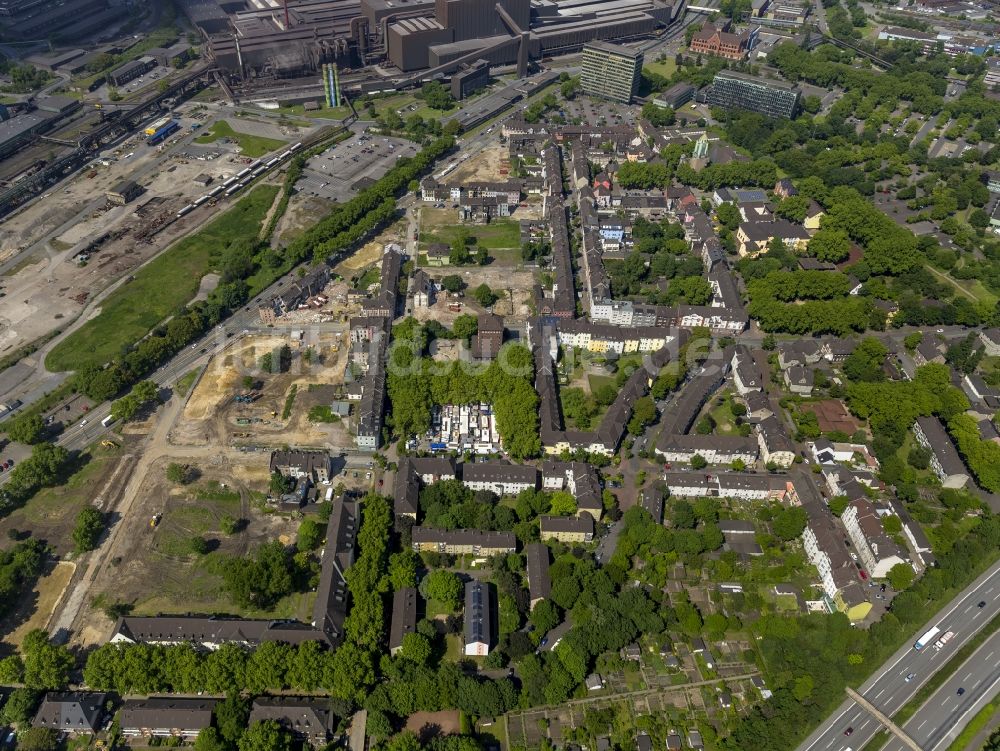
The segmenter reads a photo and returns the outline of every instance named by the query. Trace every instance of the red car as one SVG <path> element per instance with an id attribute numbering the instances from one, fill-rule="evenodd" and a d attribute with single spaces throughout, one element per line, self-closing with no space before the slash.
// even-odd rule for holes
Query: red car
<path id="1" fill-rule="evenodd" d="M 862 581 L 864 581 L 868 579 L 866 572 L 863 570 L 859 570 L 859 575 Z"/>

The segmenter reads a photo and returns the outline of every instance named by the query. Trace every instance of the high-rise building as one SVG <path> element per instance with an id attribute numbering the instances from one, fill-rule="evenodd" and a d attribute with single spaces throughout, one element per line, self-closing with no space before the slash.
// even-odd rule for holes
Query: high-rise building
<path id="1" fill-rule="evenodd" d="M 625 103 L 629 103 L 637 92 L 643 63 L 643 52 L 630 48 L 601 41 L 595 41 L 585 44 L 581 80 L 581 88 L 587 94 Z"/>
<path id="2" fill-rule="evenodd" d="M 737 108 L 751 111 L 775 118 L 791 118 L 795 116 L 799 105 L 800 92 L 798 88 L 790 84 L 772 79 L 767 79 L 727 70 L 716 74 L 707 100 L 710 105 L 731 109 Z"/>

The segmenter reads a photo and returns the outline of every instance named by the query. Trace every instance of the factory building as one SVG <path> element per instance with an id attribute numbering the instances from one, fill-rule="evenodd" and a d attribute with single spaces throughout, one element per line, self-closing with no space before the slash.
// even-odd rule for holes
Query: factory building
<path id="1" fill-rule="evenodd" d="M 584 92 L 590 95 L 625 103 L 630 103 L 633 96 L 637 93 L 643 62 L 643 52 L 602 41 L 594 41 L 584 46 L 584 52 L 581 79 L 581 87 Z"/>
<path id="2" fill-rule="evenodd" d="M 129 62 L 117 68 L 108 74 L 108 81 L 115 86 L 122 86 L 143 75 L 156 67 L 156 60 L 148 55 L 143 57 Z"/>
<path id="3" fill-rule="evenodd" d="M 486 60 L 480 59 L 455 73 L 451 80 L 451 93 L 454 98 L 459 101 L 484 88 L 489 84 L 490 77 L 489 70 L 489 64 Z"/>
<path id="4" fill-rule="evenodd" d="M 479 39 L 496 35 L 505 35 L 509 32 L 495 8 L 498 4 L 502 6 L 520 29 L 527 30 L 530 24 L 530 0 L 435 0 L 435 17 L 440 24 L 454 33 L 454 41 L 461 41 L 469 39 Z"/>
<path id="5" fill-rule="evenodd" d="M 708 97 L 709 105 L 732 109 L 743 109 L 762 114 L 769 117 L 790 119 L 795 116 L 799 105 L 800 92 L 798 88 L 785 82 L 753 76 L 733 71 L 725 70 L 715 75 Z"/>
<path id="6" fill-rule="evenodd" d="M 77 41 L 83 37 L 106 28 L 114 20 L 124 15 L 126 11 L 122 3 L 111 6 L 107 0 L 67 0 L 57 3 L 46 0 L 1 0 L 0 5 L 0 25 L 11 39 L 26 40 L 55 38 Z"/>
<path id="7" fill-rule="evenodd" d="M 436 19 L 421 17 L 403 19 L 390 25 L 387 31 L 387 48 L 389 60 L 403 72 L 425 68 L 428 66 L 428 47 L 453 41 L 453 31 L 444 28 Z"/>

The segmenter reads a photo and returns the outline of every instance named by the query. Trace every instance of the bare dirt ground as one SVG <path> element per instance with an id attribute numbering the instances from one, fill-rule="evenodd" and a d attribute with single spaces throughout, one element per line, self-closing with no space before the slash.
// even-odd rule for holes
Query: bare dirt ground
<path id="1" fill-rule="evenodd" d="M 332 390 L 316 386 L 342 386 L 347 349 L 333 332 L 322 334 L 316 331 L 312 349 L 318 357 L 308 364 L 302 355 L 303 350 L 293 350 L 292 366 L 288 373 L 277 374 L 263 373 L 256 364 L 263 355 L 288 342 L 288 338 L 280 336 L 258 336 L 246 338 L 212 361 L 191 396 L 180 418 L 171 432 L 171 442 L 176 445 L 250 445 L 339 446 L 350 445 L 351 440 L 344 423 L 314 423 L 308 420 L 309 409 L 320 404 L 329 404 Z M 234 402 L 233 397 L 244 391 L 244 376 L 252 377 L 259 398 L 249 404 Z M 297 387 L 291 413 L 287 419 L 282 418 L 287 398 L 293 385 Z"/>
<path id="2" fill-rule="evenodd" d="M 494 181 L 503 180 L 508 177 L 500 174 L 500 163 L 507 160 L 508 153 L 506 148 L 501 146 L 492 146 L 484 149 L 461 164 L 446 179 L 449 185 L 477 181 Z"/>
<path id="3" fill-rule="evenodd" d="M 406 241 L 407 223 L 405 219 L 390 226 L 352 255 L 344 260 L 333 269 L 335 273 L 347 278 L 357 275 L 358 271 L 362 270 L 379 262 L 387 244 L 394 243 L 405 245 Z"/>
<path id="4" fill-rule="evenodd" d="M 0 224 L 0 263 L 26 248 L 35 248 L 5 272 L 0 284 L 5 296 L 0 306 L 0 355 L 65 325 L 79 314 L 84 305 L 98 293 L 216 215 L 215 211 L 198 210 L 148 239 L 139 236 L 161 217 L 169 217 L 207 190 L 192 179 L 201 172 L 214 177 L 214 185 L 241 167 L 224 156 L 207 162 L 161 154 L 142 143 L 133 147 L 135 156 L 79 173 L 20 213 Z M 124 179 L 133 179 L 146 189 L 143 194 L 127 206 L 106 207 L 103 195 Z M 91 243 L 107 235 L 107 239 L 89 251 L 90 258 L 83 266 L 77 258 Z"/>

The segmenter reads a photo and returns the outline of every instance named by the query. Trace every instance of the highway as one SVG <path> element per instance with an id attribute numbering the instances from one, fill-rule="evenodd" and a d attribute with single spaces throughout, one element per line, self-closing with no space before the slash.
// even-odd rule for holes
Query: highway
<path id="1" fill-rule="evenodd" d="M 900 709 L 934 673 L 944 665 L 954 653 L 992 619 L 1000 607 L 1000 562 L 979 577 L 926 624 L 857 690 L 862 696 L 890 717 Z M 843 751 L 861 749 L 881 728 L 880 724 L 856 703 L 848 698 L 831 716 L 798 747 L 798 751 Z M 912 647 L 916 637 L 933 626 L 938 626 L 943 631 L 954 631 L 954 636 L 941 651 L 926 647 L 918 652 Z M 953 701 L 934 710 L 935 724 L 924 724 L 928 737 L 947 724 L 946 718 L 959 718 L 966 703 Z M 975 668 L 966 687 L 968 695 L 972 686 L 996 680 L 997 660 L 991 659 L 992 665 L 984 661 Z M 977 607 L 980 601 L 987 602 L 984 608 Z M 853 729 L 850 736 L 844 736 L 849 727 Z M 912 673 L 914 678 L 906 682 L 906 676 Z M 966 671 L 959 671 L 959 677 L 965 677 Z"/>
<path id="2" fill-rule="evenodd" d="M 947 748 L 969 720 L 1000 691 L 1000 632 L 996 632 L 925 702 L 920 711 L 903 726 L 904 731 L 926 751 L 933 751 L 939 748 Z M 908 751 L 904 744 L 894 736 L 884 747 L 884 751 Z M 963 695 L 957 694 L 960 688 L 964 689 Z"/>

